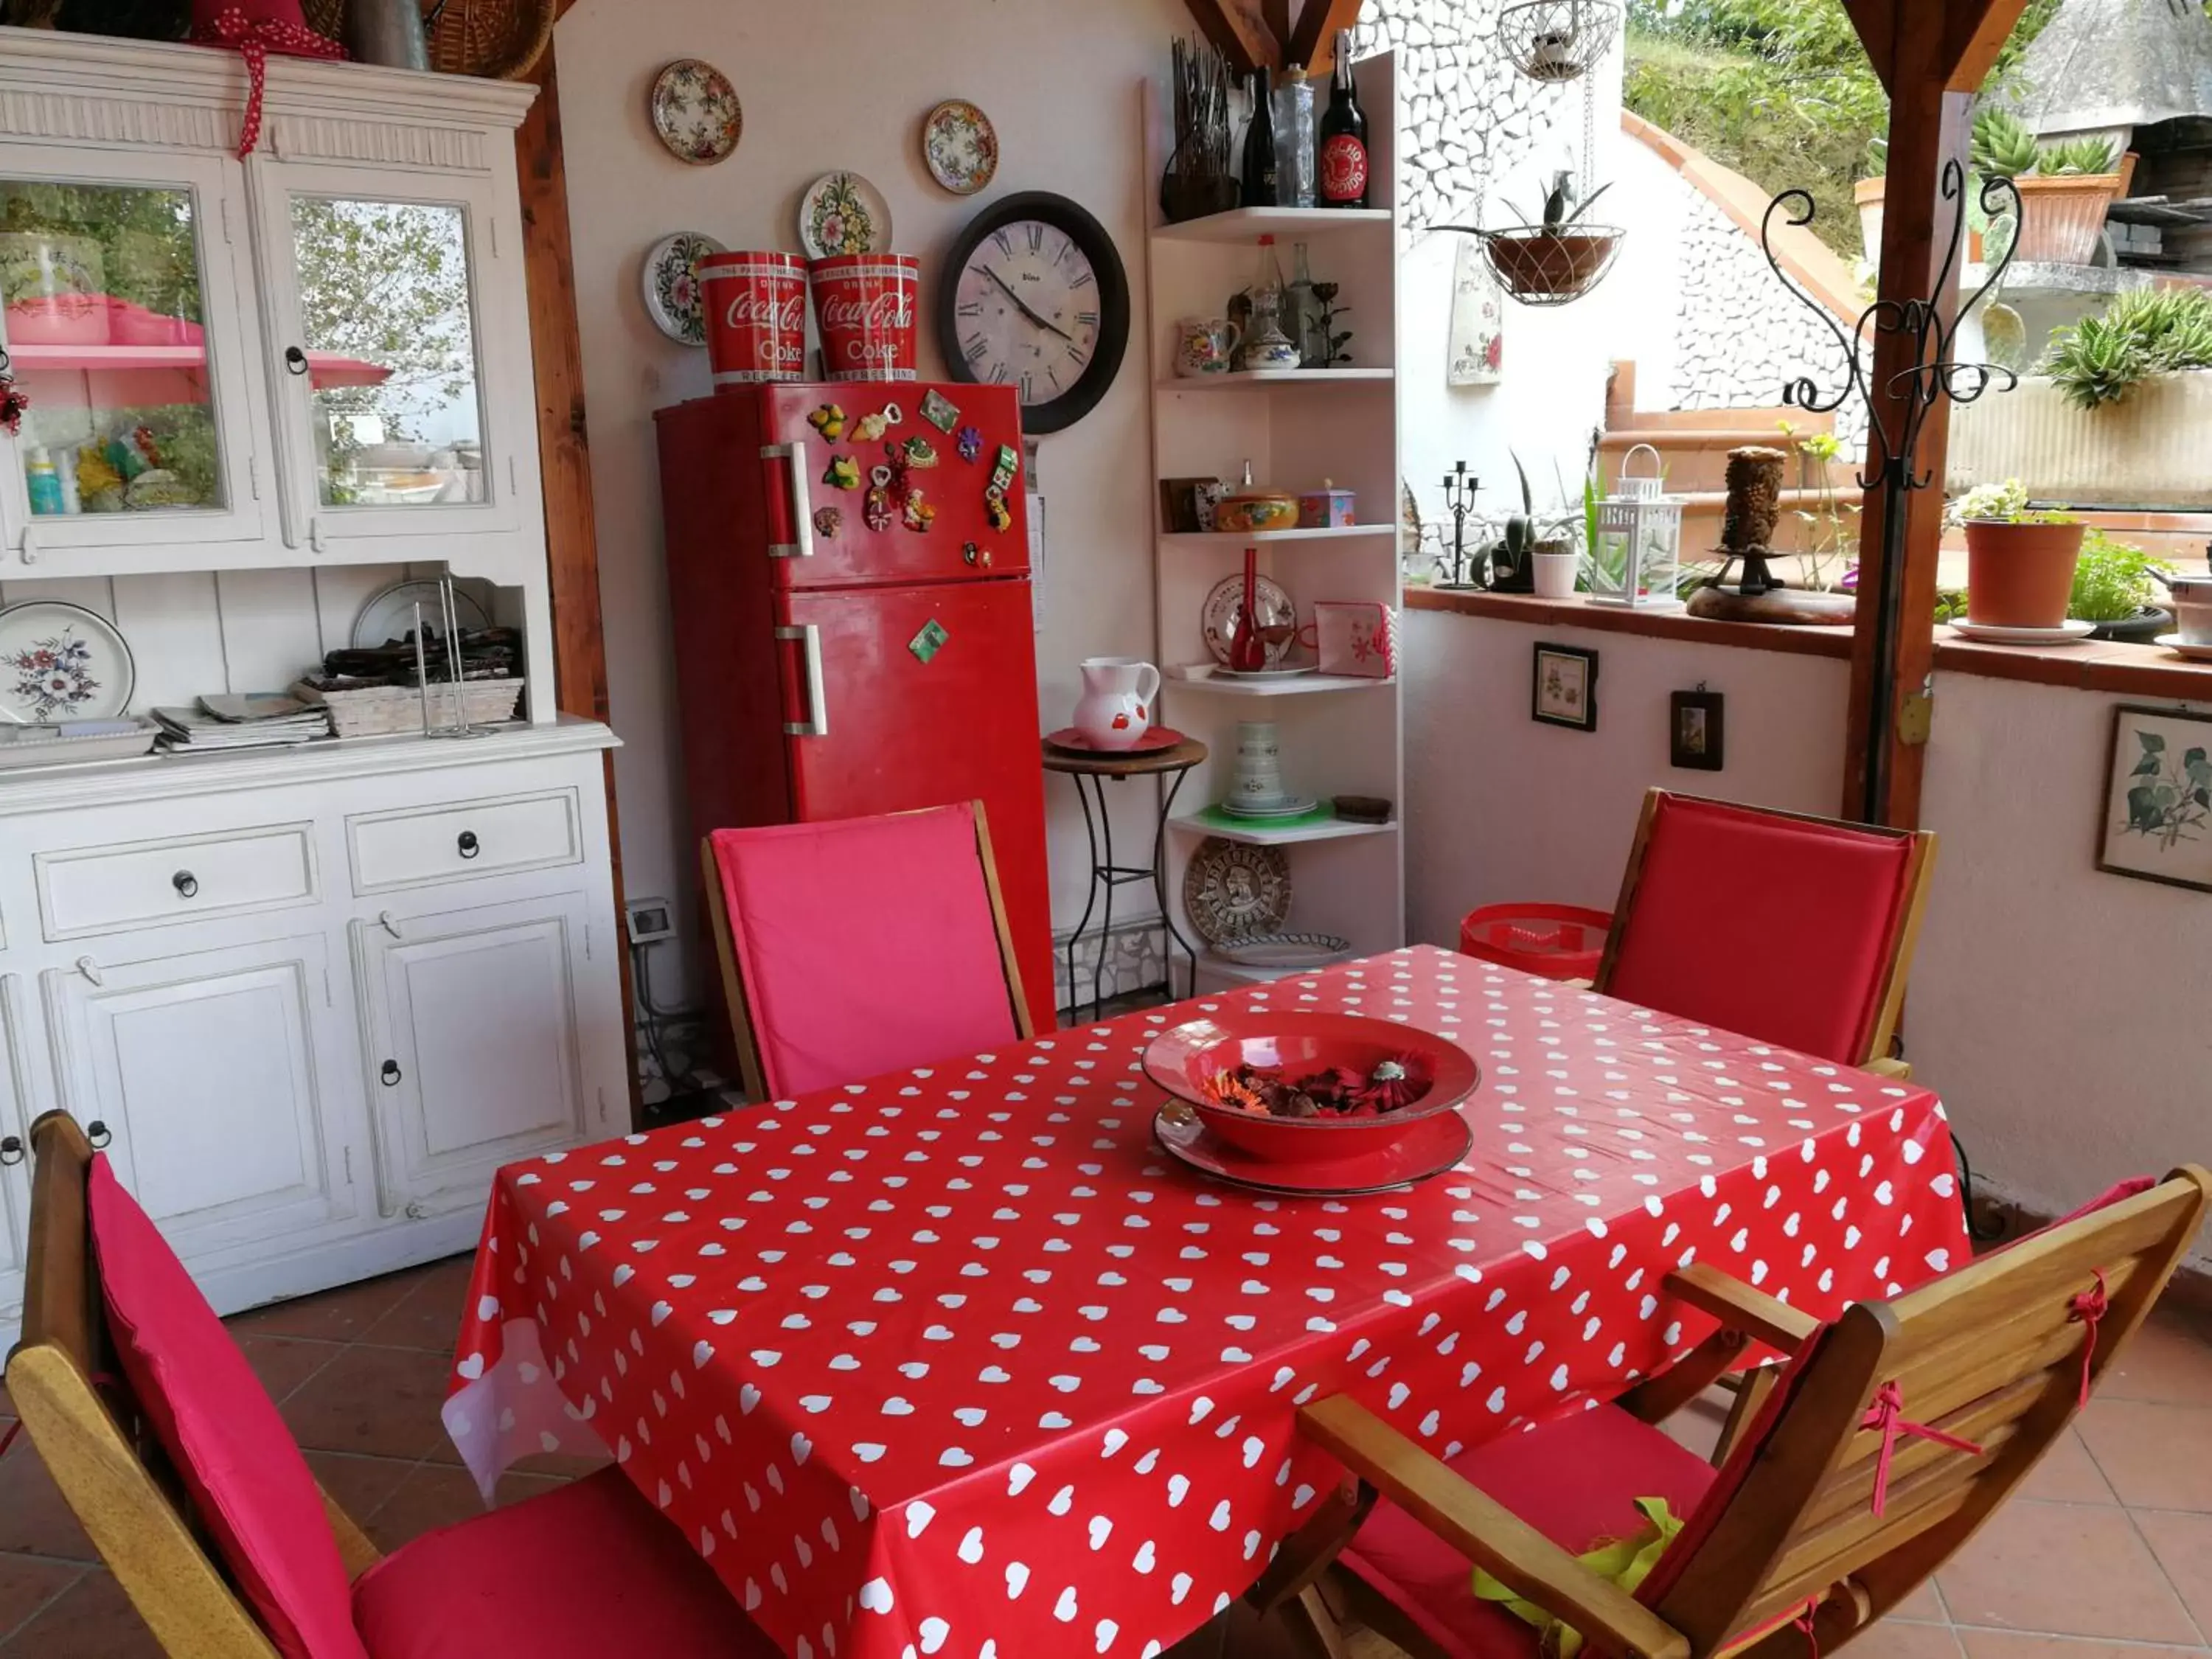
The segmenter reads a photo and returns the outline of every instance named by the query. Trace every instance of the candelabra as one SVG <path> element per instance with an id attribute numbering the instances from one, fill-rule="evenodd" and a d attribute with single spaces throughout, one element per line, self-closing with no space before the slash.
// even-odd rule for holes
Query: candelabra
<path id="1" fill-rule="evenodd" d="M 1449 580 L 1443 586 L 1453 587 L 1484 587 L 1487 586 L 1486 554 L 1480 546 L 1470 555 L 1465 543 L 1466 521 L 1474 509 L 1474 499 L 1480 488 L 1479 478 L 1469 475 L 1467 463 L 1462 460 L 1443 480 L 1445 504 L 1454 520 L 1452 547 L 1449 568 Z"/>

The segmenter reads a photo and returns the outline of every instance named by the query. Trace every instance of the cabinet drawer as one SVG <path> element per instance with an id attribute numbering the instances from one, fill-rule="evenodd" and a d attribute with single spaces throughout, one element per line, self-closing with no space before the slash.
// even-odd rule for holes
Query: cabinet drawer
<path id="1" fill-rule="evenodd" d="M 311 824 L 292 823 L 223 831 L 188 837 L 39 854 L 33 859 L 46 939 L 53 941 L 140 927 L 161 926 L 312 902 L 318 896 Z"/>
<path id="2" fill-rule="evenodd" d="M 362 896 L 394 889 L 574 864 L 584 857 L 574 790 L 562 790 L 533 796 L 503 798 L 351 817 L 347 822 L 355 891 Z"/>

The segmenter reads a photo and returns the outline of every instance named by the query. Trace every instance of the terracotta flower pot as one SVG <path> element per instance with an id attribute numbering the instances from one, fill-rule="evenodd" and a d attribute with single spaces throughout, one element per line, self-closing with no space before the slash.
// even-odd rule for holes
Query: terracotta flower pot
<path id="1" fill-rule="evenodd" d="M 2043 524 L 1970 520 L 1965 527 L 1968 554 L 1968 621 L 1978 625 L 2013 628 L 2055 629 L 2064 623 L 2085 527 L 2078 523 Z"/>
<path id="2" fill-rule="evenodd" d="M 2125 173 L 2110 174 L 2031 176 L 2014 180 L 2021 196 L 2022 218 L 2014 256 L 2020 261 L 2087 265 L 2095 258 L 2110 204 L 2122 191 Z"/>

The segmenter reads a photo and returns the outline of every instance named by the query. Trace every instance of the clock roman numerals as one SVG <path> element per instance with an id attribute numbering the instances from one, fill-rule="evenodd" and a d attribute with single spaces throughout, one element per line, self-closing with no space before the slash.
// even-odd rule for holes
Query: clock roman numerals
<path id="1" fill-rule="evenodd" d="M 1012 258 L 1014 252 L 1014 244 L 1008 231 L 1002 229 L 993 233 L 991 240 L 1004 257 Z"/>
<path id="2" fill-rule="evenodd" d="M 1024 227 L 1030 252 L 1033 254 L 1041 253 L 1044 234 L 1044 226 L 1033 221 Z"/>
<path id="3" fill-rule="evenodd" d="M 963 318 L 981 318 L 983 314 L 983 306 L 980 301 L 971 301 L 962 303 L 957 307 L 956 315 Z"/>
<path id="4" fill-rule="evenodd" d="M 1070 289 L 1079 289 L 1092 285 L 1095 282 L 1095 276 L 1090 270 L 1085 269 L 1078 271 L 1069 281 Z"/>
<path id="5" fill-rule="evenodd" d="M 1021 375 L 1019 384 L 1019 394 L 1022 403 L 1026 404 L 1035 401 L 1032 375 L 1025 372 Z"/>
<path id="6" fill-rule="evenodd" d="M 990 351 L 990 343 L 985 336 L 978 334 L 967 337 L 962 342 L 964 357 L 971 363 L 978 362 Z"/>
<path id="7" fill-rule="evenodd" d="M 1095 405 L 1114 377 L 1127 345 L 1128 284 L 1119 254 L 1097 221 L 1078 204 L 1050 192 L 1024 192 L 984 211 L 957 241 L 933 310 L 944 357 L 952 378 L 972 384 L 1003 386 L 1019 393 L 1025 428 L 1042 434 L 1062 429 Z"/>

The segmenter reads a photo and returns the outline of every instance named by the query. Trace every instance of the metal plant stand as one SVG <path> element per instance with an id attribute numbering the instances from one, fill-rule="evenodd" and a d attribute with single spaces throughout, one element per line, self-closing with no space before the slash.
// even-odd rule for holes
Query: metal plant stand
<path id="1" fill-rule="evenodd" d="M 1187 738 L 1171 747 L 1142 754 L 1090 753 L 1059 750 L 1048 744 L 1043 750 L 1044 769 L 1071 775 L 1083 811 L 1091 866 L 1085 911 L 1063 947 L 1070 993 L 1060 1012 L 1073 1024 L 1083 1004 L 1077 993 L 1077 963 L 1080 945 L 1103 899 L 1099 957 L 1094 968 L 1091 1008 L 1093 1019 L 1103 1005 L 1103 971 L 1112 933 L 1114 892 L 1120 886 L 1146 880 L 1152 883 L 1158 903 L 1164 960 L 1170 996 L 1174 988 L 1173 949 L 1179 945 L 1190 963 L 1194 985 L 1198 953 L 1176 927 L 1168 901 L 1164 860 L 1165 826 L 1185 776 L 1208 757 L 1206 744 Z M 1107 781 L 1122 781 L 1133 777 L 1161 777 L 1166 781 L 1155 826 L 1151 861 L 1145 866 L 1117 865 L 1105 792 Z"/>

